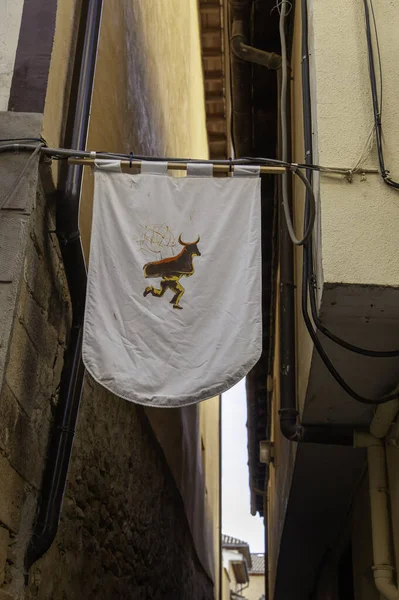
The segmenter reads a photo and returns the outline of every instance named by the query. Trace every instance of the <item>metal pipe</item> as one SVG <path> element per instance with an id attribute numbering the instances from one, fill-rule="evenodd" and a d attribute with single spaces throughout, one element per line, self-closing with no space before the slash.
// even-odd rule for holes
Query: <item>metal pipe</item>
<path id="1" fill-rule="evenodd" d="M 280 222 L 280 408 L 279 412 L 281 433 L 289 440 L 295 442 L 353 446 L 354 432 L 354 426 L 322 424 L 305 425 L 299 422 L 296 398 L 296 342 L 294 266 L 293 248 L 285 219 L 281 215 Z M 302 85 L 305 150 L 306 164 L 312 164 L 312 133 L 310 91 L 310 84 L 308 42 L 308 27 L 307 4 L 306 0 L 301 0 L 302 16 Z M 307 269 L 306 260 L 303 260 L 303 271 L 302 276 L 307 282 Z M 310 183 L 312 178 L 312 171 L 308 168 L 306 174 Z M 308 210 L 305 209 L 305 229 L 308 219 Z M 308 244 L 304 248 L 304 254 L 309 251 Z M 307 299 L 305 297 L 302 301 L 302 308 Z M 290 210 L 292 210 L 292 197 L 290 200 Z M 287 97 L 291 98 L 288 90 Z M 306 201 L 305 206 L 310 205 Z"/>
<path id="2" fill-rule="evenodd" d="M 232 140 L 235 156 L 251 156 L 253 149 L 252 120 L 252 69 L 251 64 L 237 57 L 230 42 L 229 48 L 230 56 L 230 66 L 231 86 L 232 92 L 231 96 L 232 114 Z M 231 33 L 234 21 L 239 20 L 246 25 L 245 36 L 249 38 L 249 25 L 252 6 L 252 0 L 234 0 L 229 2 L 230 12 L 230 21 L 229 26 Z"/>
<path id="3" fill-rule="evenodd" d="M 253 158 L 248 157 L 231 159 L 201 159 L 179 158 L 135 155 L 134 160 L 147 161 L 161 161 L 173 164 L 181 162 L 186 164 L 189 163 L 201 163 L 217 165 L 226 165 L 230 166 L 239 165 L 274 165 L 294 169 L 301 169 L 304 167 L 295 163 L 290 163 L 284 164 L 283 161 L 265 157 Z M 122 160 L 130 163 L 129 155 L 125 154 L 116 153 L 81 151 L 63 148 L 51 148 L 43 146 L 40 149 L 40 153 L 57 159 L 78 158 L 82 158 L 93 159 L 94 154 L 97 159 L 118 160 Z M 355 170 L 345 167 L 328 167 L 317 165 L 311 165 L 312 169 L 316 169 L 322 173 L 346 175 L 351 173 L 360 172 L 366 174 L 379 174 L 379 171 L 374 169 L 367 169 Z M 5 152 L 33 151 L 37 148 L 37 144 L 19 143 L 10 143 L 6 144 L 0 143 L 0 153 Z"/>
<path id="4" fill-rule="evenodd" d="M 72 328 L 65 354 L 60 386 L 59 401 L 49 444 L 39 503 L 39 508 L 32 536 L 28 546 L 25 558 L 26 580 L 29 569 L 51 546 L 57 531 L 66 483 L 83 383 L 84 369 L 81 357 L 82 331 L 86 283 L 86 270 L 78 226 L 80 193 L 82 177 L 82 166 L 66 165 L 61 174 L 56 211 L 57 233 L 60 246 L 72 304 Z M 80 33 L 84 36 L 82 56 L 75 59 L 75 76 L 80 75 L 75 105 L 71 104 L 69 110 L 70 122 L 73 122 L 71 144 L 77 151 L 85 149 L 89 122 L 91 101 L 102 11 L 102 0 L 89 0 L 86 11 L 81 13 Z"/>
<path id="5" fill-rule="evenodd" d="M 387 434 L 389 429 L 397 414 L 399 410 L 399 399 L 394 399 L 389 402 L 382 404 L 377 407 L 376 411 L 370 426 L 370 431 L 372 435 L 378 438 L 384 438 Z M 398 391 L 398 387 L 397 389 L 394 391 Z"/>
<path id="6" fill-rule="evenodd" d="M 369 482 L 372 534 L 373 556 L 373 576 L 377 589 L 386 600 L 398 600 L 399 596 L 398 589 L 394 582 L 393 576 L 394 572 L 391 544 L 388 498 L 389 491 L 386 470 L 385 447 L 383 442 L 370 434 L 356 435 L 355 442 L 356 447 L 366 447 L 368 458 Z"/>
<path id="7" fill-rule="evenodd" d="M 286 172 L 287 168 L 278 166 L 259 166 L 260 174 L 282 174 Z M 235 168 L 234 164 L 230 165 L 227 161 L 226 164 L 213 164 L 213 173 L 227 173 L 231 171 L 234 173 Z M 124 171 L 129 172 L 130 168 L 140 169 L 143 161 L 133 160 L 132 161 L 126 160 L 121 160 L 120 164 Z M 94 167 L 96 161 L 92 159 L 69 158 L 68 161 L 69 164 Z M 167 162 L 167 168 L 171 170 L 177 170 L 186 171 L 190 161 L 186 161 L 184 162 Z"/>
<path id="8" fill-rule="evenodd" d="M 277 70 L 281 68 L 281 56 L 273 52 L 267 52 L 249 45 L 246 42 L 245 30 L 243 21 L 238 19 L 233 21 L 232 27 L 231 46 L 233 54 L 239 59 L 258 64 L 272 70 Z"/>

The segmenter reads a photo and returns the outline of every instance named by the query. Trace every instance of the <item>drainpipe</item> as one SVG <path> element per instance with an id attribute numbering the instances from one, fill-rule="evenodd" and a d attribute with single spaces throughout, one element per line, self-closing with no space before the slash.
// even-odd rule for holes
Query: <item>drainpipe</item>
<path id="1" fill-rule="evenodd" d="M 230 69 L 232 89 L 232 132 L 233 144 L 236 156 L 250 156 L 253 150 L 252 121 L 252 109 L 251 105 L 252 93 L 252 70 L 251 63 L 259 64 L 271 69 L 279 69 L 281 65 L 281 57 L 275 53 L 267 52 L 253 47 L 247 44 L 249 37 L 249 29 L 253 0 L 229 0 L 230 12 Z"/>
<path id="2" fill-rule="evenodd" d="M 231 47 L 233 53 L 237 58 L 264 66 L 269 69 L 276 70 L 281 69 L 281 56 L 273 52 L 267 52 L 249 45 L 246 42 L 244 22 L 240 20 L 234 20 L 232 26 Z"/>
<path id="3" fill-rule="evenodd" d="M 280 392 L 281 404 L 279 412 L 281 433 L 289 440 L 296 442 L 341 445 L 353 446 L 354 427 L 345 425 L 303 425 L 298 420 L 299 413 L 296 404 L 296 342 L 295 335 L 296 325 L 295 318 L 294 251 L 280 203 L 280 337 Z M 307 4 L 306 0 L 302 0 L 302 67 L 303 111 L 306 162 L 311 165 L 312 159 L 312 134 L 308 50 L 308 31 Z M 311 182 L 312 172 L 308 169 L 307 176 Z M 307 276 L 305 259 L 303 277 Z M 290 194 L 290 209 L 292 213 L 292 199 Z M 305 223 L 309 216 L 305 214 Z M 290 98 L 289 90 L 286 98 Z M 304 253 L 309 250 L 304 247 Z"/>
<path id="4" fill-rule="evenodd" d="M 396 416 L 399 411 L 399 399 L 394 399 L 377 407 L 376 411 L 370 426 L 370 433 L 377 438 L 383 439 L 387 434 L 390 427 Z M 395 392 L 399 390 L 399 388 L 396 388 Z"/>
<path id="5" fill-rule="evenodd" d="M 67 165 L 61 171 L 56 210 L 57 232 L 72 305 L 72 326 L 66 351 L 60 385 L 59 400 L 50 439 L 40 495 L 38 512 L 31 539 L 28 546 L 25 558 L 25 579 L 27 585 L 29 569 L 50 547 L 55 537 L 59 522 L 69 466 L 83 383 L 84 371 L 81 355 L 83 321 L 86 285 L 86 271 L 79 230 L 79 206 L 82 177 L 82 166 Z M 75 59 L 74 78 L 78 83 L 75 103 L 69 106 L 68 122 L 73 123 L 70 147 L 77 150 L 85 150 L 90 114 L 91 101 L 102 12 L 102 0 L 90 0 L 82 5 L 79 39 L 83 40 L 81 56 L 77 50 Z"/>
<path id="6" fill-rule="evenodd" d="M 388 507 L 388 484 L 386 470 L 384 442 L 370 434 L 360 433 L 355 435 L 355 447 L 362 448 L 367 448 L 369 477 L 369 485 L 371 513 L 373 556 L 373 576 L 377 589 L 386 600 L 398 600 L 399 596 L 398 589 L 393 580 L 394 569 L 391 548 L 389 512 Z"/>

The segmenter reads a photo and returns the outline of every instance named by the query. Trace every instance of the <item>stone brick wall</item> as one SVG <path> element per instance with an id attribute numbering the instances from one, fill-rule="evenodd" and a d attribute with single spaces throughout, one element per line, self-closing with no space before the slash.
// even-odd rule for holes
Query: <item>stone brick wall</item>
<path id="1" fill-rule="evenodd" d="M 0 395 L 0 600 L 147 599 L 207 600 L 213 598 L 213 586 L 197 560 L 180 496 L 160 448 L 141 408 L 113 396 L 86 377 L 75 442 L 59 531 L 51 550 L 31 569 L 29 584 L 25 587 L 23 560 L 34 520 L 52 417 L 58 398 L 58 389 L 70 316 L 66 284 L 54 229 L 54 206 L 39 182 L 37 193 L 23 186 L 19 193 L 30 195 L 30 202 L 22 210 L 25 235 L 15 250 L 22 256 L 13 276 L 13 292 L 2 293 L 0 284 L 0 300 L 8 301 L 8 313 L 12 316 L 6 354 Z"/>
<path id="2" fill-rule="evenodd" d="M 87 376 L 62 517 L 56 540 L 46 557 L 32 569 L 31 584 L 26 598 L 43 600 L 50 598 L 55 600 L 88 598 L 109 599 L 193 599 L 204 600 L 213 598 L 212 587 L 195 556 L 180 497 L 142 409 L 110 394 Z"/>

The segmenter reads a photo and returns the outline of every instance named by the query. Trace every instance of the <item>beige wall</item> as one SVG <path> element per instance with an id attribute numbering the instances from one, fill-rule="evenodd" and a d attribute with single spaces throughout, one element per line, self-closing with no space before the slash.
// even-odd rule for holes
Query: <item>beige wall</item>
<path id="1" fill-rule="evenodd" d="M 316 2 L 312 0 L 309 4 L 309 45 L 310 57 L 314 162 L 325 166 L 354 167 L 366 148 L 366 159 L 361 166 L 378 169 L 375 145 L 367 156 L 367 140 L 373 126 L 373 121 L 365 37 L 363 3 L 345 0 Z M 314 184 L 318 202 L 315 235 L 317 280 L 320 290 L 324 282 L 369 284 L 399 286 L 399 266 L 396 256 L 397 233 L 396 214 L 399 207 L 399 193 L 383 183 L 381 177 L 375 174 L 355 175 L 351 184 L 343 176 L 314 174 Z M 395 61 L 399 50 L 399 38 L 396 34 L 398 23 L 397 13 L 393 3 L 377 3 L 375 10 L 380 42 L 384 81 L 383 121 L 385 157 L 387 168 L 391 169 L 393 177 L 399 177 L 399 121 L 397 117 L 397 91 L 399 87 L 399 76 Z M 293 160 L 303 163 L 304 155 L 301 73 L 301 22 L 300 3 L 296 3 L 292 66 L 292 104 Z M 299 408 L 303 407 L 309 375 L 310 362 L 313 347 L 301 315 L 300 296 L 297 292 L 297 379 Z M 294 183 L 295 221 L 298 233 L 303 229 L 303 186 L 297 179 Z M 296 249 L 296 290 L 301 289 L 302 249 Z"/>
<path id="2" fill-rule="evenodd" d="M 200 157 L 207 158 L 208 153 L 197 3 L 191 0 L 182 4 L 176 0 L 149 0 L 145 2 L 107 0 L 104 4 L 88 141 L 88 149 L 143 153 L 158 155 Z M 69 95 L 71 56 L 72 58 L 77 27 L 75 12 L 80 0 L 63 0 L 58 7 L 55 38 L 50 71 L 43 129 L 43 134 L 50 145 L 58 146 L 62 139 L 66 105 Z M 86 170 L 82 197 L 81 228 L 85 251 L 88 256 L 91 221 L 92 175 Z"/>
<path id="3" fill-rule="evenodd" d="M 222 586 L 223 584 L 222 593 L 222 599 L 225 600 L 230 600 L 231 582 L 229 574 L 227 569 L 223 567 L 223 571 Z"/>
<path id="4" fill-rule="evenodd" d="M 216 575 L 215 598 L 219 600 L 219 584 L 220 549 L 221 535 L 220 510 L 220 495 L 221 475 L 220 470 L 219 437 L 220 397 L 216 397 L 200 403 L 200 431 L 201 443 L 203 450 L 203 472 L 205 481 L 206 493 L 206 508 L 213 525 L 214 550 L 215 568 Z"/>
<path id="5" fill-rule="evenodd" d="M 319 2 L 312 0 L 311 5 L 313 108 L 318 150 L 314 160 L 324 165 L 353 167 L 362 153 L 373 124 L 364 21 L 363 3 L 352 0 L 326 0 Z M 323 268 L 325 281 L 385 285 L 399 285 L 399 264 L 397 260 L 397 214 L 399 206 L 399 194 L 384 184 L 378 174 L 364 177 L 355 176 L 352 185 L 344 179 L 323 176 L 320 183 L 321 225 L 323 245 Z M 399 46 L 397 6 L 395 2 L 376 2 L 374 6 L 379 36 L 384 83 L 382 116 L 386 165 L 393 178 L 399 178 L 399 122 L 397 111 L 397 98 L 399 86 L 399 73 L 397 65 Z M 374 150 L 363 165 L 371 167 L 378 167 Z"/>
<path id="6" fill-rule="evenodd" d="M 62 143 L 65 131 L 65 123 L 67 114 L 73 65 L 73 60 L 79 23 L 79 8 L 82 0 L 64 0 L 58 2 L 55 31 L 46 96 L 43 123 L 43 135 L 50 147 L 59 147 Z M 54 162 L 54 168 L 56 169 L 58 163 Z M 57 170 L 53 171 L 56 177 Z"/>
<path id="7" fill-rule="evenodd" d="M 88 143 L 90 149 L 106 149 L 110 151 L 144 153 L 156 155 L 202 157 L 208 157 L 198 17 L 196 2 L 192 0 L 182 3 L 176 0 L 136 2 L 132 1 L 121 3 L 116 0 L 109 0 L 104 3 L 104 8 L 93 99 L 91 122 Z M 81 215 L 81 226 L 85 250 L 87 255 L 91 218 L 92 176 L 86 172 L 83 193 Z"/>
<path id="8" fill-rule="evenodd" d="M 182 2 L 178 0 L 146 0 L 146 2 L 105 0 L 104 4 L 87 149 L 115 152 L 130 152 L 157 155 L 207 158 L 208 154 L 197 0 Z M 80 0 L 63 0 L 58 7 L 55 37 L 46 102 L 43 132 L 50 146 L 60 146 L 64 133 L 65 111 L 69 95 L 70 77 L 70 61 L 76 41 L 76 9 Z M 200 409 L 200 428 L 205 448 L 204 455 L 208 509 L 214 525 L 215 574 L 219 574 L 219 440 L 219 398 L 203 402 Z M 80 225 L 85 253 L 88 258 L 91 226 L 93 179 L 90 170 L 84 172 Z"/>
<path id="9" fill-rule="evenodd" d="M 247 599 L 248 600 L 259 600 L 265 592 L 265 578 L 263 574 L 250 574 L 249 586 L 244 593 Z"/>

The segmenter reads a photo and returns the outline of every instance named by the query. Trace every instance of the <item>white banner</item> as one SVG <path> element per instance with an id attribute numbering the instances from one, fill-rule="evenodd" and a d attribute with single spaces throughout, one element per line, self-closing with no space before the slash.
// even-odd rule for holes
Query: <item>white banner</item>
<path id="1" fill-rule="evenodd" d="M 82 357 L 86 368 L 96 381 L 115 394 L 130 401 L 151 406 L 175 407 L 198 402 L 224 392 L 246 375 L 260 357 L 262 345 L 261 302 L 261 230 L 259 177 L 218 178 L 208 177 L 171 177 L 163 174 L 124 174 L 100 167 L 95 171 L 95 191 Z M 163 166 L 158 164 L 155 169 L 160 173 Z"/>

